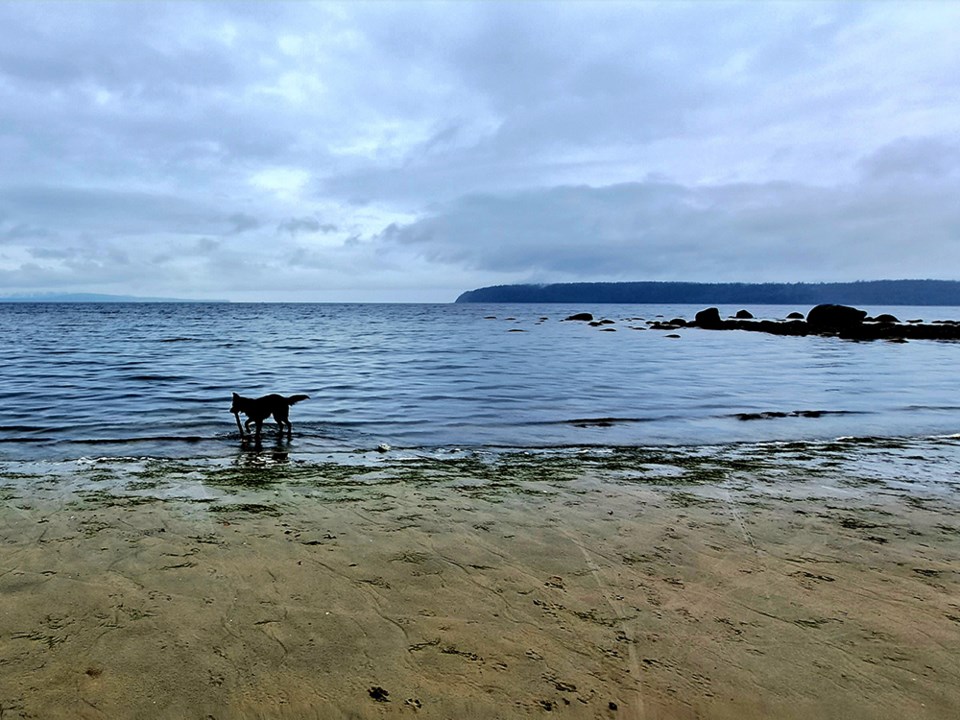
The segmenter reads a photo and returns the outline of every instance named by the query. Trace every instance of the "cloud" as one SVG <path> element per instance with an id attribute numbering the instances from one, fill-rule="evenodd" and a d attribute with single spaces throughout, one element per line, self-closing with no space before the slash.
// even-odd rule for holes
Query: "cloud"
<path id="1" fill-rule="evenodd" d="M 960 63 L 954 30 L 960 23 L 960 6 L 947 3 L 272 3 L 76 3 L 0 3 L 0 269 L 11 282 L 109 287 L 158 295 L 310 299 L 326 292 L 402 297 L 430 287 L 429 299 L 452 297 L 467 286 L 532 278 L 814 279 L 824 275 L 952 274 L 959 139 Z"/>
<path id="2" fill-rule="evenodd" d="M 940 180 L 948 177 L 960 175 L 960 142 L 928 137 L 902 137 L 877 149 L 859 162 L 858 167 L 865 177 L 872 180 L 911 180 L 919 179 Z"/>
<path id="3" fill-rule="evenodd" d="M 26 242 L 38 240 L 46 240 L 55 239 L 57 235 L 54 231 L 25 222 L 10 223 L 4 222 L 0 218 L 0 243 L 7 242 Z"/>
<path id="4" fill-rule="evenodd" d="M 57 185 L 41 186 L 8 186 L 0 194 L 0 213 L 15 219 L 15 228 L 31 227 L 35 236 L 55 234 L 51 228 L 61 232 L 92 232 L 100 236 L 127 236 L 161 232 L 180 233 L 237 232 L 257 226 L 258 221 L 248 214 L 221 211 L 194 200 L 167 194 Z"/>
<path id="5" fill-rule="evenodd" d="M 340 229 L 336 224 L 330 223 L 321 223 L 316 217 L 310 216 L 290 218 L 285 220 L 278 225 L 278 230 L 294 236 L 305 233 L 332 233 L 336 232 Z"/>
<path id="6" fill-rule="evenodd" d="M 696 186 L 652 181 L 599 187 L 574 186 L 499 195 L 477 195 L 457 200 L 415 223 L 389 226 L 380 237 L 381 242 L 412 249 L 431 262 L 497 273 L 526 273 L 529 280 L 556 281 L 579 277 L 594 279 L 666 279 L 712 281 L 809 281 L 893 277 L 943 277 L 943 269 L 960 261 L 960 249 L 953 234 L 960 225 L 960 206 L 950 200 L 960 189 L 960 182 L 932 188 L 921 184 L 891 187 L 860 183 L 838 188 L 778 182 Z"/>
<path id="7" fill-rule="evenodd" d="M 226 218 L 227 223 L 232 225 L 232 233 L 241 233 L 261 227 L 261 221 L 257 218 L 241 212 L 229 214 Z"/>
<path id="8" fill-rule="evenodd" d="M 299 199 L 304 188 L 310 180 L 311 174 L 306 170 L 301 168 L 285 167 L 269 167 L 256 172 L 250 179 L 250 183 L 257 189 L 272 193 L 280 200 L 289 201 Z"/>

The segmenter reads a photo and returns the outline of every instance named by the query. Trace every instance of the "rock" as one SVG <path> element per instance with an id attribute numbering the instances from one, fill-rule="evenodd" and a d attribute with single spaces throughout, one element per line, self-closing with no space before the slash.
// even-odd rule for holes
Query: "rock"
<path id="1" fill-rule="evenodd" d="M 821 304 L 813 308 L 808 314 L 806 320 L 811 329 L 815 331 L 833 330 L 840 331 L 856 329 L 861 326 L 867 314 L 866 312 L 849 306 L 832 304 Z"/>
<path id="2" fill-rule="evenodd" d="M 670 320 L 668 324 L 673 325 L 679 327 L 684 327 L 687 325 L 687 321 L 683 318 L 677 317 Z"/>
<path id="3" fill-rule="evenodd" d="M 668 338 L 673 339 L 678 339 L 682 337 L 678 334 L 673 333 L 675 334 L 669 334 L 664 337 Z"/>
<path id="4" fill-rule="evenodd" d="M 389 452 L 391 450 L 391 446 L 389 444 L 385 443 L 380 443 L 377 447 L 377 451 L 383 453 Z"/>
<path id="5" fill-rule="evenodd" d="M 809 326 L 803 319 L 791 320 L 782 322 L 762 321 L 758 324 L 758 330 L 779 335 L 804 336 L 809 333 Z"/>
<path id="6" fill-rule="evenodd" d="M 722 326 L 722 320 L 718 308 L 712 307 L 700 311 L 696 314 L 695 319 L 696 325 L 702 328 L 718 328 Z"/>
<path id="7" fill-rule="evenodd" d="M 764 411 L 766 412 L 746 413 L 738 413 L 733 416 L 742 421 L 749 421 L 776 418 L 783 418 L 788 417 L 788 413 L 780 411 Z"/>
<path id="8" fill-rule="evenodd" d="M 750 312 L 744 309 L 740 309 L 734 316 L 738 319 L 753 319 L 754 317 Z"/>
<path id="9" fill-rule="evenodd" d="M 564 320 L 568 321 L 583 321 L 590 322 L 594 319 L 592 314 L 584 312 L 585 313 L 579 313 L 569 316 Z"/>
<path id="10" fill-rule="evenodd" d="M 787 317 L 788 320 L 803 320 L 805 319 L 803 314 L 798 312 L 791 312 Z"/>

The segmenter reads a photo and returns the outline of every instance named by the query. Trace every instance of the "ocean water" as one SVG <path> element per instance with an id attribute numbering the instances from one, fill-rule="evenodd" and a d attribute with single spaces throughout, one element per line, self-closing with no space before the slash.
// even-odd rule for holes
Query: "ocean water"
<path id="1" fill-rule="evenodd" d="M 273 392 L 311 395 L 292 408 L 293 440 L 277 439 L 272 420 L 265 423 L 263 445 L 306 454 L 374 449 L 379 443 L 426 452 L 484 448 L 545 448 L 602 445 L 686 445 L 857 437 L 924 437 L 960 433 L 960 344 L 947 342 L 853 342 L 821 337 L 794 338 L 736 331 L 679 330 L 680 338 L 646 328 L 648 320 L 681 316 L 691 319 L 700 306 L 577 305 L 122 304 L 0 304 L 0 460 L 17 461 L 125 457 L 226 457 L 236 453 L 241 441 L 230 409 L 232 391 L 251 397 Z M 956 319 L 960 308 L 877 308 L 869 313 L 892 312 L 902 319 Z M 580 310 L 613 320 L 613 332 L 561 319 Z M 798 307 L 749 307 L 757 317 L 781 318 Z M 743 415 L 768 413 L 748 421 Z M 740 308 L 723 307 L 726 316 Z"/>

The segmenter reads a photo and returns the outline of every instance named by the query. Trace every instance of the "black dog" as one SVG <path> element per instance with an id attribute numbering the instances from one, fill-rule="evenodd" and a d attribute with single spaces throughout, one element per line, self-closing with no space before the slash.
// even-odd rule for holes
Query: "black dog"
<path id="1" fill-rule="evenodd" d="M 259 442 L 263 420 L 272 415 L 279 428 L 281 435 L 286 424 L 288 438 L 292 436 L 292 425 L 288 418 L 290 406 L 310 397 L 304 394 L 300 394 L 287 397 L 276 394 L 271 394 L 254 399 L 243 397 L 233 392 L 231 411 L 234 415 L 242 438 L 244 435 L 244 426 L 249 434 L 250 424 L 255 423 L 256 427 L 255 437 Z M 242 428 L 239 416 L 242 412 L 248 418 Z"/>

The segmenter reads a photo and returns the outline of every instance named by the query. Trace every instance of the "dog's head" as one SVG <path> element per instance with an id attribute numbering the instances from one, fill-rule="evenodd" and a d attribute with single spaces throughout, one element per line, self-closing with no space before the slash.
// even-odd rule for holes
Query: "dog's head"
<path id="1" fill-rule="evenodd" d="M 230 412 L 237 415 L 240 411 L 240 406 L 241 396 L 234 392 L 232 395 L 232 403 L 231 407 Z"/>

